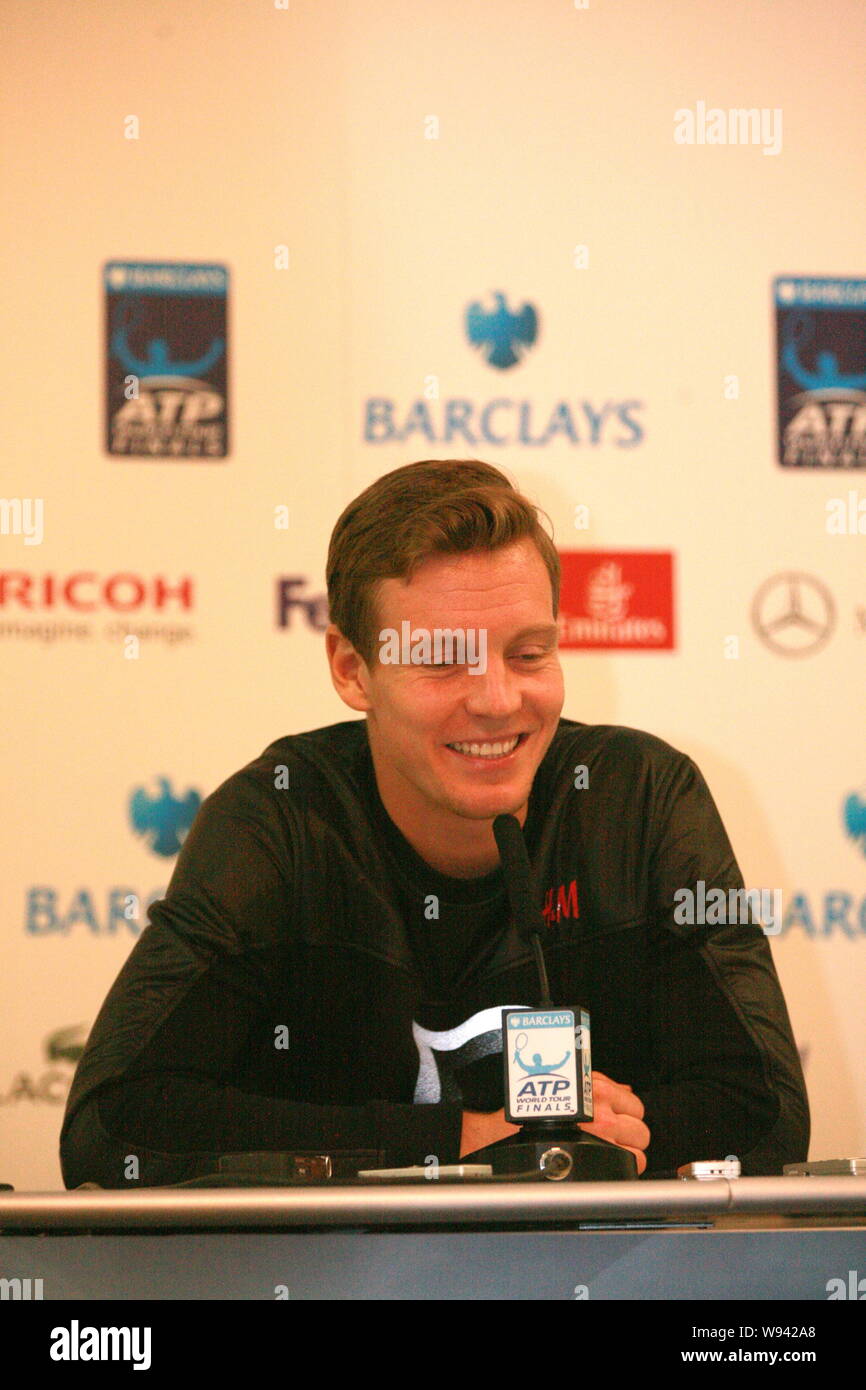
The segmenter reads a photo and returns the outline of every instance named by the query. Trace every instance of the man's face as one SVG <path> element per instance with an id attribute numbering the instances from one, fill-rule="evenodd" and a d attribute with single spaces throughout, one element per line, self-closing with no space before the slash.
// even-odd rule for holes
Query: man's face
<path id="1" fill-rule="evenodd" d="M 471 665 L 387 664 L 376 658 L 370 669 L 361 664 L 359 679 L 368 699 L 368 729 L 381 797 L 392 818 L 415 843 L 462 830 L 453 818 L 475 821 L 488 821 L 500 813 L 517 813 L 522 821 L 536 771 L 556 731 L 564 697 L 549 574 L 534 543 L 524 539 L 494 552 L 431 556 L 420 567 L 410 583 L 391 578 L 378 585 L 378 629 L 402 633 L 406 621 L 410 632 L 460 629 L 468 635 L 482 630 L 486 633 L 486 669 L 473 672 Z M 454 750 L 453 745 L 509 743 L 517 735 L 521 736 L 513 751 L 489 757 Z"/>

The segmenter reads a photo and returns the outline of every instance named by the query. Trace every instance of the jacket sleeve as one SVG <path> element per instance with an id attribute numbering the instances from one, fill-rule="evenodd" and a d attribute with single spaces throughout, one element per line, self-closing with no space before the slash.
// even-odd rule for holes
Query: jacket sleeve
<path id="1" fill-rule="evenodd" d="M 650 878 L 654 917 L 652 1002 L 649 1041 L 652 1082 L 640 1092 L 651 1137 L 646 1173 L 670 1172 L 688 1161 L 738 1156 L 744 1176 L 780 1174 L 784 1164 L 806 1160 L 809 1145 L 810 1113 L 802 1069 L 782 991 L 760 914 L 742 895 L 733 900 L 729 890 L 743 890 L 743 878 L 712 796 L 697 766 L 687 757 L 675 772 L 661 798 L 660 833 L 651 855 Z M 700 880 L 706 896 L 716 887 L 726 892 L 719 922 L 683 922 L 683 899 L 677 890 L 690 889 L 697 905 Z M 714 918 L 711 902 L 703 915 Z"/>
<path id="2" fill-rule="evenodd" d="M 61 1168 L 67 1188 L 89 1181 L 107 1187 L 150 1186 L 180 1182 L 215 1171 L 221 1154 L 270 1150 L 321 1153 L 362 1150 L 367 1165 L 422 1163 L 431 1152 L 447 1163 L 458 1158 L 462 1117 L 460 1106 L 398 1104 L 379 1099 L 360 1105 L 316 1104 L 260 1092 L 261 1081 L 245 1082 L 252 1042 L 262 1034 L 262 1020 L 272 1019 L 273 974 L 278 944 L 286 939 L 293 907 L 292 843 L 289 830 L 262 806 L 263 790 L 231 778 L 231 796 L 221 788 L 204 802 L 182 848 L 165 898 L 151 907 L 149 922 L 104 1001 L 76 1070 L 60 1137 Z"/>

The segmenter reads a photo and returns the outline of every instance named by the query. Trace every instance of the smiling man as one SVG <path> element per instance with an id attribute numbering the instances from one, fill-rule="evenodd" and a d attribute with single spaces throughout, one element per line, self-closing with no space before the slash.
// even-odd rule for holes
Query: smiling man
<path id="1" fill-rule="evenodd" d="M 634 1152 L 639 1172 L 664 1173 L 687 1161 L 738 1155 L 744 1173 L 771 1173 L 808 1155 L 809 1112 L 800 1064 L 765 934 L 753 920 L 683 926 L 674 895 L 695 885 L 740 890 L 743 879 L 707 785 L 691 759 L 647 732 L 562 718 L 563 676 L 557 652 L 560 562 L 534 508 L 499 470 L 478 461 L 432 460 L 402 467 L 378 480 L 346 508 L 331 534 L 327 571 L 330 617 L 326 645 L 333 685 L 358 718 L 279 739 L 206 799 L 181 851 L 171 883 L 103 1006 L 75 1075 L 60 1140 L 66 1185 L 178 1182 L 213 1170 L 224 1153 L 268 1149 L 331 1155 L 338 1173 L 376 1164 L 451 1162 L 516 1132 L 503 1116 L 500 1010 L 533 1004 L 538 986 L 532 955 L 510 913 L 491 822 L 499 813 L 513 813 L 522 825 L 547 923 L 544 946 L 553 999 L 562 1006 L 584 1005 L 592 1016 L 596 1117 L 587 1129 Z M 432 639 L 459 632 L 482 661 L 457 660 Z M 394 632 L 411 637 L 395 661 Z"/>
<path id="2" fill-rule="evenodd" d="M 327 629 L 326 642 L 335 688 L 348 706 L 367 714 L 367 730 L 380 796 L 392 820 L 425 861 L 444 874 L 468 880 L 490 873 L 500 863 L 491 820 L 506 810 L 524 824 L 534 775 L 556 733 L 564 699 L 563 678 L 557 650 L 558 627 L 551 614 L 551 578 L 535 544 L 526 537 L 493 551 L 425 558 L 410 582 L 391 578 L 380 581 L 377 598 L 378 617 L 384 630 L 411 623 L 412 633 L 432 632 L 444 614 L 460 632 L 485 633 L 485 671 L 454 662 L 384 664 L 374 658 L 368 665 L 334 623 Z"/>

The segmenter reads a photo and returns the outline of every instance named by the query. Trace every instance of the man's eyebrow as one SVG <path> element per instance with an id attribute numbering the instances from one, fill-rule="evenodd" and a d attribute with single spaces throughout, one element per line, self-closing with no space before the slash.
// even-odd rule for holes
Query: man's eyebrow
<path id="1" fill-rule="evenodd" d="M 559 636 L 559 629 L 558 624 L 550 624 L 548 625 L 537 625 L 526 628 L 515 634 L 512 640 L 516 641 L 525 639 L 532 636 L 542 637 L 552 639 Z"/>

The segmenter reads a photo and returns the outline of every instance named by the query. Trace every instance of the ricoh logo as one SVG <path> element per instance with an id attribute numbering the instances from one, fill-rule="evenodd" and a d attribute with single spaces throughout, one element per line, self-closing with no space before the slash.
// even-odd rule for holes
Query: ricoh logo
<path id="1" fill-rule="evenodd" d="M 188 576 L 174 582 L 160 575 L 149 578 L 130 572 L 121 572 L 103 577 L 92 571 L 81 571 L 66 575 L 47 573 L 38 575 L 22 571 L 0 571 L 0 607 L 33 612 L 64 608 L 83 613 L 92 613 L 103 610 L 130 612 L 149 606 L 158 611 L 174 606 L 189 611 L 194 604 L 192 579 Z"/>
<path id="2" fill-rule="evenodd" d="M 114 645 L 122 645 L 124 659 L 138 659 L 142 642 L 162 641 L 170 647 L 193 639 L 194 627 L 176 620 L 196 608 L 193 577 L 185 576 L 175 580 L 162 575 L 149 576 L 127 571 L 106 574 L 85 570 L 63 573 L 36 573 L 22 569 L 0 570 L 0 637 L 42 643 L 90 641 L 100 636 Z M 100 632 L 88 618 L 110 617 Z"/>
<path id="3" fill-rule="evenodd" d="M 44 1299 L 44 1282 L 42 1278 L 20 1277 L 7 1278 L 3 1277 L 0 1280 L 0 1301 L 36 1301 Z"/>

